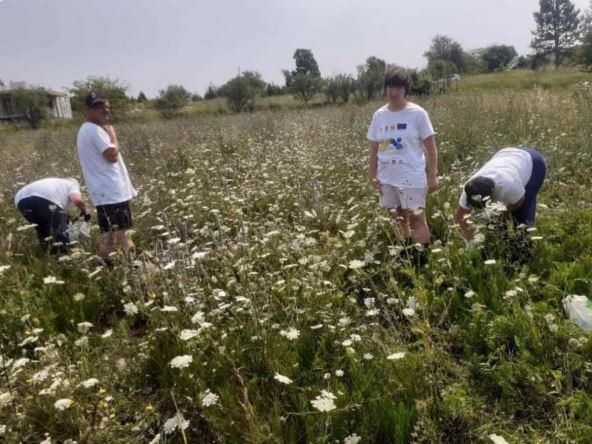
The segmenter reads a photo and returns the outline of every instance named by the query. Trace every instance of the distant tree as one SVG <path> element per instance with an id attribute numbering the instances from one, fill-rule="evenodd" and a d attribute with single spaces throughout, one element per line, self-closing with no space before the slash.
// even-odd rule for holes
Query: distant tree
<path id="1" fill-rule="evenodd" d="M 307 49 L 297 49 L 294 54 L 293 57 L 295 61 L 296 69 L 291 73 L 294 75 L 301 74 L 314 76 L 319 77 L 321 76 L 319 68 L 317 63 L 311 50 Z"/>
<path id="2" fill-rule="evenodd" d="M 234 112 L 253 111 L 255 107 L 255 101 L 256 97 L 261 91 L 252 85 L 252 78 L 239 75 L 229 81 L 220 88 L 219 94 L 226 98 L 229 108 Z"/>
<path id="3" fill-rule="evenodd" d="M 285 93 L 285 88 L 279 85 L 272 83 L 270 83 L 266 85 L 265 91 L 265 95 L 268 96 L 276 96 L 281 95 Z"/>
<path id="4" fill-rule="evenodd" d="M 248 81 L 249 85 L 259 94 L 263 94 L 267 85 L 267 84 L 262 78 L 261 74 L 256 71 L 244 71 L 239 75 Z"/>
<path id="5" fill-rule="evenodd" d="M 575 58 L 576 62 L 584 66 L 584 69 L 588 71 L 592 70 L 592 1 L 590 7 L 585 13 L 581 21 L 582 39 L 581 44 L 576 52 Z"/>
<path id="6" fill-rule="evenodd" d="M 411 70 L 411 81 L 410 94 L 415 95 L 422 96 L 426 96 L 430 94 L 432 85 L 431 78 L 429 72 L 426 70 L 418 71 L 420 70 Z"/>
<path id="7" fill-rule="evenodd" d="M 162 116 L 167 119 L 179 116 L 182 112 L 183 107 L 187 105 L 191 95 L 182 85 L 169 85 L 166 89 L 159 92 L 159 96 L 154 103 L 155 107 Z"/>
<path id="8" fill-rule="evenodd" d="M 488 72 L 491 72 L 508 65 L 508 63 L 518 55 L 514 47 L 506 45 L 492 45 L 483 49 L 480 55 L 481 59 L 485 62 Z"/>
<path id="9" fill-rule="evenodd" d="M 324 92 L 330 102 L 335 103 L 339 100 L 347 104 L 350 96 L 353 92 L 355 84 L 353 77 L 346 74 L 339 74 L 325 79 L 325 85 Z"/>
<path id="10" fill-rule="evenodd" d="M 74 112 L 85 113 L 86 107 L 84 100 L 89 91 L 97 91 L 102 93 L 109 99 L 114 117 L 116 119 L 128 110 L 131 102 L 127 95 L 129 88 L 128 84 L 117 79 L 112 79 L 108 76 L 102 77 L 95 77 L 91 76 L 86 79 L 75 81 L 69 91 L 73 95 L 71 98 L 71 105 Z"/>
<path id="11" fill-rule="evenodd" d="M 12 95 L 12 101 L 14 112 L 17 114 L 21 114 L 25 120 L 29 123 L 32 129 L 37 129 L 40 125 L 42 121 L 48 117 L 51 104 L 51 100 L 49 94 L 43 89 L 29 89 L 21 88 L 14 91 Z"/>
<path id="12" fill-rule="evenodd" d="M 297 49 L 294 54 L 293 57 L 295 61 L 295 69 L 291 71 L 287 70 L 282 71 L 284 75 L 286 84 L 286 88 L 290 88 L 293 80 L 297 75 L 305 75 L 320 78 L 320 71 L 317 63 L 311 50 L 307 49 Z M 312 81 L 308 83 L 316 83 Z M 302 80 L 299 81 L 302 85 Z"/>
<path id="13" fill-rule="evenodd" d="M 5 85 L 5 84 L 2 80 L 1 78 L 0 81 L 0 87 L 4 87 Z"/>
<path id="14" fill-rule="evenodd" d="M 197 93 L 193 93 L 192 95 L 191 93 L 191 98 L 190 98 L 192 102 L 197 102 L 203 100 L 203 97 Z"/>
<path id="15" fill-rule="evenodd" d="M 145 94 L 141 91 L 140 92 L 138 95 L 137 100 L 138 103 L 143 103 L 147 101 L 147 98 Z"/>
<path id="16" fill-rule="evenodd" d="M 531 43 L 531 47 L 535 50 L 537 54 L 544 55 L 553 54 L 556 68 L 560 66 L 562 57 L 568 49 L 574 46 L 580 37 L 580 12 L 570 0 L 539 0 L 539 10 L 533 14 L 536 22 L 536 28 L 532 33 L 534 37 Z"/>
<path id="17" fill-rule="evenodd" d="M 465 50 L 463 60 L 464 66 L 463 73 L 472 74 L 478 74 L 487 72 L 487 66 L 482 58 L 482 54 L 485 49 L 474 49 L 476 50 L 466 51 Z M 460 73 L 460 70 L 456 71 Z"/>
<path id="18" fill-rule="evenodd" d="M 210 84 L 207 89 L 204 95 L 204 100 L 209 100 L 217 98 L 219 95 L 219 88 L 214 85 L 215 84 Z"/>
<path id="19" fill-rule="evenodd" d="M 448 60 L 440 59 L 436 59 L 431 61 L 427 68 L 427 70 L 433 80 L 439 80 L 446 79 L 453 74 L 458 73 L 458 68 L 455 64 Z"/>
<path id="20" fill-rule="evenodd" d="M 450 37 L 445 35 L 436 35 L 432 40 L 431 47 L 423 54 L 428 60 L 428 65 L 437 60 L 442 60 L 450 62 L 456 66 L 459 72 L 465 72 L 465 62 L 466 54 L 461 45 Z"/>
<path id="21" fill-rule="evenodd" d="M 303 74 L 297 74 L 293 76 L 289 89 L 288 89 L 297 99 L 303 101 L 307 105 L 314 96 L 322 90 L 323 83 L 321 78 L 318 76 Z"/>
<path id="22" fill-rule="evenodd" d="M 374 56 L 372 56 L 367 58 L 364 64 L 357 67 L 358 75 L 356 84 L 362 95 L 366 100 L 371 100 L 378 97 L 382 93 L 384 85 L 384 77 L 386 66 L 385 61 Z"/>

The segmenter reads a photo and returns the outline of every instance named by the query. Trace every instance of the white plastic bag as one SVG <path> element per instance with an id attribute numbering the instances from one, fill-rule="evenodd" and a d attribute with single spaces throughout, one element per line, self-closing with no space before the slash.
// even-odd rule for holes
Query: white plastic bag
<path id="1" fill-rule="evenodd" d="M 563 305 L 568 318 L 571 320 L 584 330 L 592 331 L 592 302 L 586 296 L 580 295 L 568 295 L 563 301 Z"/>
<path id="2" fill-rule="evenodd" d="M 90 222 L 86 222 L 82 220 L 78 220 L 70 224 L 68 231 L 69 237 L 71 242 L 78 242 L 84 238 L 90 238 L 91 226 Z"/>

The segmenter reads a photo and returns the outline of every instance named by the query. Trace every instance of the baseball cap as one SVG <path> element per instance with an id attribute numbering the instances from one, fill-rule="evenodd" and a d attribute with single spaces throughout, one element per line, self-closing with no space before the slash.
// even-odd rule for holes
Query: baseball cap
<path id="1" fill-rule="evenodd" d="M 99 92 L 94 91 L 90 91 L 85 98 L 85 102 L 87 106 L 91 108 L 98 104 L 107 102 L 108 99 L 101 93 Z"/>

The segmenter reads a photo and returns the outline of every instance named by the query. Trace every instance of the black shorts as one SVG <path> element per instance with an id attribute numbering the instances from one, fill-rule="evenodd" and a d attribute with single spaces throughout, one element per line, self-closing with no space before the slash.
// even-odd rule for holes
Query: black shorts
<path id="1" fill-rule="evenodd" d="M 112 204 L 100 205 L 95 208 L 97 209 L 99 228 L 102 233 L 130 229 L 132 226 L 132 216 L 130 206 L 130 201 Z"/>

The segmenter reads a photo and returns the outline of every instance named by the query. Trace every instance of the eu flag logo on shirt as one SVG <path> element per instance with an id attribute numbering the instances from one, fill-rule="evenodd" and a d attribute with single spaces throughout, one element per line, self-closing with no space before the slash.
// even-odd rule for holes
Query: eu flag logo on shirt
<path id="1" fill-rule="evenodd" d="M 406 130 L 407 126 L 407 124 L 405 123 L 398 123 L 397 126 L 397 130 Z"/>

